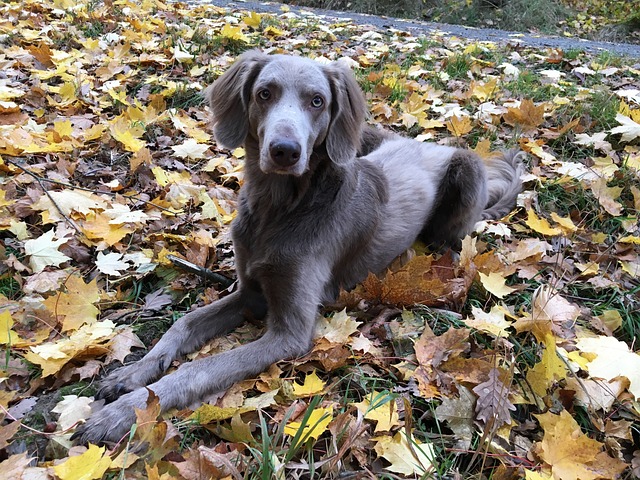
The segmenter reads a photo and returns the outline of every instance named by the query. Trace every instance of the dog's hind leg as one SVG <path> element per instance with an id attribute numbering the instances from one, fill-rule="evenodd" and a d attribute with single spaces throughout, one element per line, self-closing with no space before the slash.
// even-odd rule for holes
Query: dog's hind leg
<path id="1" fill-rule="evenodd" d="M 169 367 L 174 360 L 194 351 L 212 338 L 225 334 L 243 322 L 243 313 L 246 311 L 255 317 L 262 318 L 266 313 L 266 304 L 261 294 L 247 289 L 241 289 L 218 301 L 190 312 L 176 322 L 162 337 L 146 356 L 138 362 L 115 370 L 104 380 L 96 398 L 102 398 L 109 402 L 115 400 L 123 394 L 144 386 L 158 379 Z"/>

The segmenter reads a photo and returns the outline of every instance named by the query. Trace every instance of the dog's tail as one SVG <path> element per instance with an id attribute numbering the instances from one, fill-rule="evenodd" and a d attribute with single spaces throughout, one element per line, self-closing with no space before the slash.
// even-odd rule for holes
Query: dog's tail
<path id="1" fill-rule="evenodd" d="M 487 172 L 488 201 L 481 215 L 482 220 L 493 219 L 499 219 L 511 211 L 516 203 L 517 196 L 522 191 L 522 182 L 520 178 L 525 171 L 523 161 L 525 157 L 525 153 L 516 149 L 512 149 L 489 159 L 486 163 Z"/>

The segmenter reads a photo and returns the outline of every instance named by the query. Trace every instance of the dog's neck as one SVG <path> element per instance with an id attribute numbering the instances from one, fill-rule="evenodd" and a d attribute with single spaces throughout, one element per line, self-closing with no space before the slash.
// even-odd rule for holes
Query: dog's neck
<path id="1" fill-rule="evenodd" d="M 250 210 L 255 210 L 258 204 L 262 207 L 271 207 L 280 211 L 294 211 L 308 195 L 310 187 L 314 183 L 316 189 L 326 187 L 335 189 L 337 194 L 343 175 L 339 172 L 333 170 L 341 169 L 333 163 L 327 153 L 324 143 L 314 149 L 310 157 L 307 170 L 301 176 L 286 175 L 274 173 L 264 173 L 259 166 L 259 147 L 257 142 L 248 138 L 245 145 L 245 160 L 243 193 L 249 202 Z M 315 177 L 326 177 L 334 179 L 328 186 L 326 182 L 314 182 Z"/>

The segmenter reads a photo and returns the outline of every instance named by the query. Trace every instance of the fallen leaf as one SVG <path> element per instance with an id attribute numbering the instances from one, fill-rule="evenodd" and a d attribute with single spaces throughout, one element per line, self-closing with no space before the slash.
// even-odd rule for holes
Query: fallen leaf
<path id="1" fill-rule="evenodd" d="M 60 480 L 90 480 L 102 478 L 105 473 L 111 464 L 111 459 L 105 453 L 105 447 L 100 447 L 90 444 L 88 448 L 83 454 L 68 458 L 66 461 L 53 467 L 53 470 Z"/>
<path id="2" fill-rule="evenodd" d="M 36 239 L 24 241 L 24 250 L 26 255 L 30 257 L 29 262 L 31 267 L 35 273 L 41 272 L 47 266 L 57 266 L 72 259 L 58 251 L 58 247 L 63 244 L 67 243 L 69 239 L 65 238 L 54 240 L 55 230 L 50 230 Z"/>
<path id="3" fill-rule="evenodd" d="M 408 435 L 405 429 L 401 428 L 393 437 L 387 436 L 371 438 L 376 443 L 374 448 L 378 456 L 387 460 L 391 464 L 384 469 L 392 472 L 404 475 L 425 475 L 430 473 L 434 468 L 433 463 L 436 457 L 432 443 L 422 443 L 415 439 L 413 434 Z"/>
<path id="4" fill-rule="evenodd" d="M 386 393 L 382 392 L 373 391 L 364 398 L 361 402 L 353 403 L 363 414 L 365 419 L 376 421 L 376 426 L 374 432 L 385 431 L 391 431 L 392 427 L 399 425 L 399 418 L 396 403 L 393 397 Z"/>
<path id="5" fill-rule="evenodd" d="M 313 410 L 304 425 L 300 422 L 291 422 L 286 425 L 284 429 L 284 433 L 295 437 L 302 428 L 298 443 L 303 443 L 310 439 L 316 439 L 326 431 L 329 424 L 333 418 L 333 411 L 332 407 L 321 407 Z"/>
<path id="6" fill-rule="evenodd" d="M 558 480 L 592 480 L 602 478 L 616 478 L 627 466 L 623 461 L 610 457 L 603 449 L 604 445 L 597 441 L 589 438 L 583 433 L 577 423 L 566 410 L 562 410 L 558 416 L 550 412 L 536 416 L 544 432 L 543 440 L 535 445 L 535 452 L 544 462 L 550 466 L 553 477 Z"/>
<path id="7" fill-rule="evenodd" d="M 613 337 L 597 336 L 598 337 L 582 338 L 576 342 L 576 346 L 581 352 L 594 354 L 598 355 L 586 365 L 591 377 L 604 379 L 610 381 L 620 376 L 625 377 L 630 381 L 629 392 L 633 394 L 636 399 L 640 399 L 640 355 L 630 350 L 629 346 L 624 342 Z"/>
<path id="8" fill-rule="evenodd" d="M 293 383 L 293 392 L 296 396 L 301 397 L 306 397 L 314 395 L 322 392 L 325 387 L 325 383 L 319 378 L 314 370 L 312 373 L 307 375 L 303 384 L 301 385 L 297 383 Z"/>

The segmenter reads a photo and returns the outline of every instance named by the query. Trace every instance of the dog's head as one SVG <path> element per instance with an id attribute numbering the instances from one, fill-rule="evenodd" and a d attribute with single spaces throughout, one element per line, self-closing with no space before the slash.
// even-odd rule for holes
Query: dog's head
<path id="1" fill-rule="evenodd" d="M 300 176 L 307 170 L 310 156 L 314 148 L 324 143 L 329 157 L 337 164 L 346 162 L 355 156 L 360 140 L 361 131 L 366 113 L 366 101 L 350 69 L 337 61 L 324 65 L 309 59 L 286 55 L 266 55 L 254 50 L 244 53 L 207 91 L 214 119 L 214 134 L 218 142 L 225 147 L 234 148 L 244 144 L 248 136 L 257 139 L 259 148 L 259 167 L 265 173 L 275 173 Z"/>

